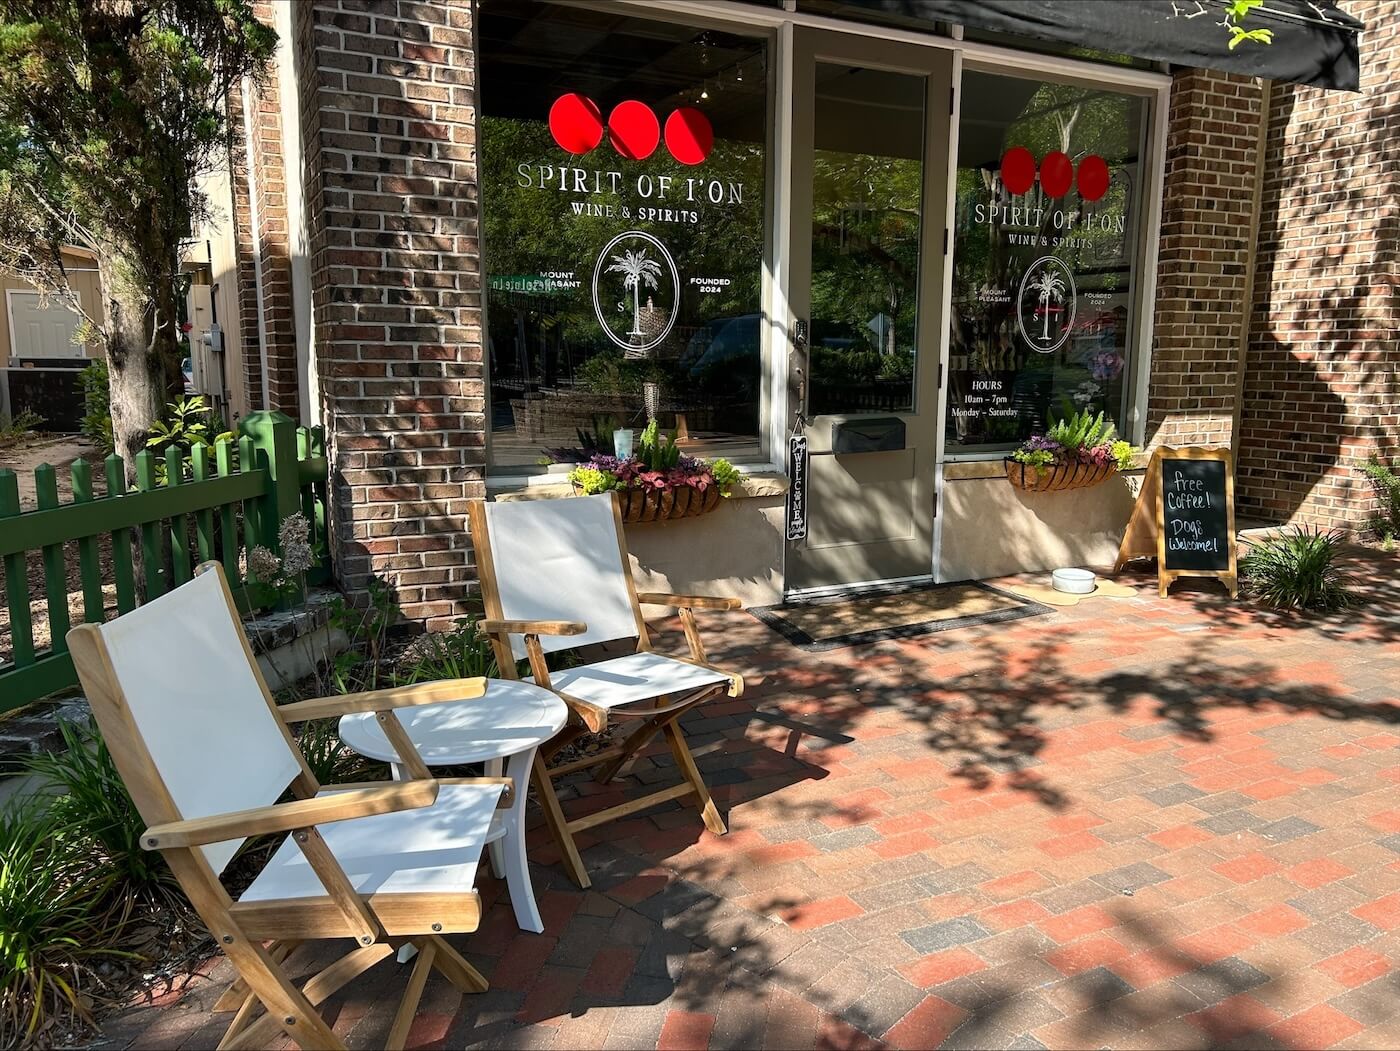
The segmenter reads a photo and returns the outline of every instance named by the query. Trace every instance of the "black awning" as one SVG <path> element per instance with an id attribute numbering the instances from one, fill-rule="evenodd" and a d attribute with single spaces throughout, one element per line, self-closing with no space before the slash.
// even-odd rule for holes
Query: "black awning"
<path id="1" fill-rule="evenodd" d="M 937 21 L 1075 45 L 1184 66 L 1201 67 L 1327 88 L 1359 90 L 1358 34 L 1364 25 L 1331 3 L 1320 0 L 1266 0 L 1237 22 L 1242 31 L 1270 30 L 1272 43 L 1246 39 L 1231 48 L 1232 33 L 1226 21 L 1228 0 L 842 0 L 842 10 L 855 16 L 858 9 L 930 21 Z"/>

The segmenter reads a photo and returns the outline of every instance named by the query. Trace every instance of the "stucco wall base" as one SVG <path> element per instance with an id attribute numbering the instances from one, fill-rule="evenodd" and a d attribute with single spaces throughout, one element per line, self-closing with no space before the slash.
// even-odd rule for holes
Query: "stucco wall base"
<path id="1" fill-rule="evenodd" d="M 1117 476 L 1092 488 L 1050 493 L 1025 492 L 1011 485 L 1005 478 L 947 479 L 943 492 L 940 579 L 950 581 L 987 578 L 1066 567 L 1112 565 L 1141 484 L 1141 471 Z"/>
<path id="2" fill-rule="evenodd" d="M 738 597 L 746 607 L 774 604 L 782 599 L 783 532 L 785 515 L 785 483 L 777 479 L 745 479 L 744 492 L 733 495 L 712 512 L 692 518 L 625 526 L 634 578 L 639 591 Z M 568 498 L 566 486 L 541 486 L 496 494 L 496 500 Z M 659 612 L 659 608 L 645 607 L 648 617 Z"/>

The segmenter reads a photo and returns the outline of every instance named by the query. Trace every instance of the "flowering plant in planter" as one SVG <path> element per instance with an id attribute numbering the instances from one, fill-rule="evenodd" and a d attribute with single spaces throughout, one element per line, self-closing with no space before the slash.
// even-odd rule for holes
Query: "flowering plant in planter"
<path id="1" fill-rule="evenodd" d="M 1031 435 L 1006 461 L 1007 478 L 1021 488 L 1037 490 L 1069 489 L 1090 486 L 1105 480 L 1114 473 L 1131 468 L 1135 456 L 1140 450 L 1116 436 L 1113 424 L 1106 421 L 1104 412 L 1092 417 L 1086 409 L 1055 421 L 1046 434 Z"/>
<path id="2" fill-rule="evenodd" d="M 722 498 L 728 497 L 742 475 L 727 459 L 706 460 L 682 454 L 674 438 L 660 435 L 654 419 L 640 435 L 636 454 L 625 458 L 607 455 L 595 455 L 569 472 L 569 479 L 576 492 L 586 495 L 614 491 L 620 493 L 625 521 L 651 521 L 660 518 L 687 517 L 713 509 Z"/>

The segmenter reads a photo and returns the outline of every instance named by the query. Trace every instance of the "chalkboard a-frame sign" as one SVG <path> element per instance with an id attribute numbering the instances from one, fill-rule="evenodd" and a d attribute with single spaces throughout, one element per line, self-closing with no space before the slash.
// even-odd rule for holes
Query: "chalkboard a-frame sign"
<path id="1" fill-rule="evenodd" d="M 1164 598 L 1172 581 L 1182 576 L 1200 576 L 1220 578 L 1233 596 L 1237 594 L 1237 554 L 1234 517 L 1233 462 L 1228 449 L 1202 448 L 1156 449 L 1146 474 L 1115 565 L 1115 574 L 1130 558 L 1157 557 L 1159 592 Z"/>

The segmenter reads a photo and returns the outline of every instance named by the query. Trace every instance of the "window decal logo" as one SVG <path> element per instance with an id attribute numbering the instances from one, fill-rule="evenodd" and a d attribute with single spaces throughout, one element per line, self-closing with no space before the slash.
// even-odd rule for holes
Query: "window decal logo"
<path id="1" fill-rule="evenodd" d="M 600 252 L 594 269 L 592 295 L 595 314 L 604 332 L 612 342 L 623 348 L 628 357 L 641 357 L 664 341 L 676 322 L 679 306 L 679 277 L 673 258 L 663 243 L 652 235 L 638 231 L 628 231 L 612 239 Z"/>
<path id="2" fill-rule="evenodd" d="M 604 122 L 601 108 L 592 99 L 577 93 L 567 93 L 557 98 L 550 108 L 547 122 L 554 141 L 561 149 L 576 156 L 589 153 L 601 143 L 606 129 L 610 143 L 618 154 L 626 160 L 641 161 L 650 157 L 663 139 L 662 126 L 653 108 L 638 100 L 624 100 L 614 107 Z M 714 130 L 707 116 L 695 107 L 680 107 L 670 113 L 664 124 L 664 141 L 669 152 L 679 163 L 689 166 L 699 165 L 708 158 L 714 143 Z"/>
<path id="3" fill-rule="evenodd" d="M 1067 341 L 1073 326 L 1077 310 L 1077 291 L 1072 273 L 1061 259 L 1047 255 L 1036 260 L 1027 268 L 1021 282 L 1017 302 L 1017 325 L 1021 336 L 1034 351 L 1043 354 L 1054 353 Z"/>

